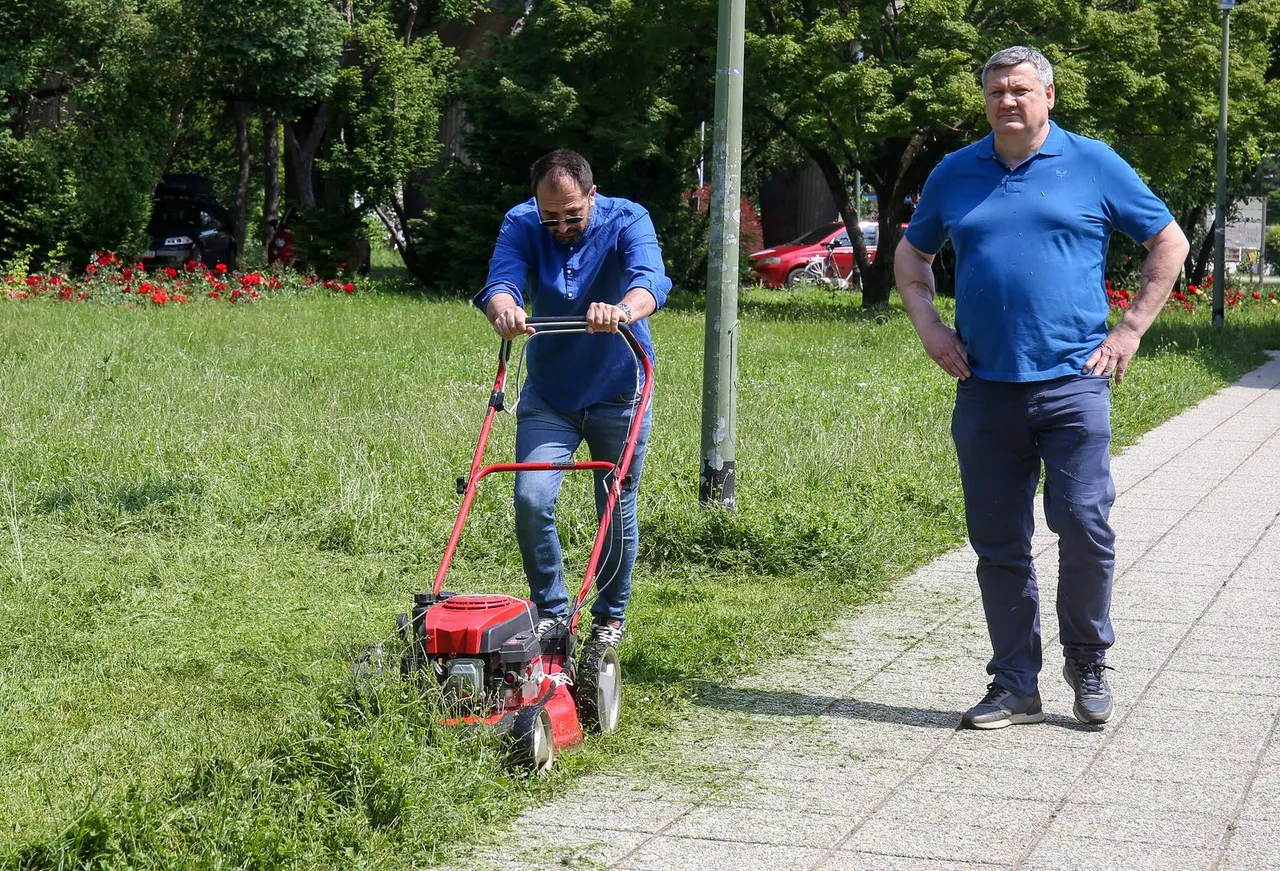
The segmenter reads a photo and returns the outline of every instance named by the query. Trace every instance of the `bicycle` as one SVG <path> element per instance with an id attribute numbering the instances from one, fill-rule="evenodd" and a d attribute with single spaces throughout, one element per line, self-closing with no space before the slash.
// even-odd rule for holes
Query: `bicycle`
<path id="1" fill-rule="evenodd" d="M 829 287 L 834 291 L 854 288 L 859 285 L 856 263 L 852 263 L 848 275 L 842 273 L 833 251 L 837 246 L 835 241 L 824 244 L 825 254 L 810 260 L 795 281 L 796 287 Z"/>

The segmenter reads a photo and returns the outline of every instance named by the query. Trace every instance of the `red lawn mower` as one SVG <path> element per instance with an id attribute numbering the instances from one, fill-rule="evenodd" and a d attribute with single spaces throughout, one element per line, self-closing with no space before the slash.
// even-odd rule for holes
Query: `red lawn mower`
<path id="1" fill-rule="evenodd" d="M 415 594 L 412 612 L 397 617 L 397 630 L 407 649 L 401 661 L 401 674 L 437 685 L 452 709 L 459 712 L 448 724 L 493 726 L 506 740 L 518 764 L 536 771 L 550 768 L 556 751 L 581 741 L 584 730 L 607 733 L 617 728 L 620 715 L 621 673 L 616 647 L 587 643 L 577 652 L 577 627 L 605 547 L 614 509 L 620 498 L 652 394 L 652 364 L 628 326 L 619 330 L 643 372 L 643 386 L 624 449 L 617 461 L 590 461 L 481 464 L 496 414 L 504 409 L 504 393 L 512 342 L 502 341 L 497 374 L 468 476 L 456 479 L 462 504 L 430 592 Z M 540 637 L 534 629 L 539 616 L 531 600 L 502 594 L 460 594 L 443 591 L 443 584 L 480 482 L 495 472 L 598 470 L 612 473 L 606 503 L 580 588 L 566 619 Z M 535 331 L 528 340 L 554 340 L 553 334 L 586 333 L 585 318 L 533 317 L 526 321 Z"/>

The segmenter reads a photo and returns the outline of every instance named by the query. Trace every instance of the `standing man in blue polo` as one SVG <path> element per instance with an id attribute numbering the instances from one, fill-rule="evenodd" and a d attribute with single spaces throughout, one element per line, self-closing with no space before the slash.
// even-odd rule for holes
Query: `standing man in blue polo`
<path id="1" fill-rule="evenodd" d="M 1044 509 L 1050 527 L 1059 537 L 1058 614 L 1066 680 L 1075 692 L 1074 715 L 1085 724 L 1103 724 L 1113 709 L 1104 656 L 1115 639 L 1109 615 L 1114 566 L 1114 534 L 1108 520 L 1115 493 L 1109 468 L 1111 376 L 1119 385 L 1142 337 L 1165 304 L 1189 246 L 1166 206 L 1109 146 L 1063 130 L 1048 119 L 1055 97 L 1052 67 L 1040 52 L 1020 45 L 995 53 L 981 71 L 990 136 L 945 157 L 930 176 L 896 256 L 895 276 L 905 307 L 928 355 L 958 382 L 951 429 L 959 460 L 969 538 L 978 556 L 977 575 L 993 651 L 988 692 L 961 720 L 969 728 L 989 729 L 1044 720 L 1037 680 L 1042 664 L 1038 587 L 1031 552 L 1034 494 L 1044 465 Z M 1139 290 L 1123 318 L 1109 331 L 1104 279 L 1108 239 L 1117 229 L 1148 249 Z M 932 260 L 948 237 L 956 251 L 956 325 L 945 325 L 933 303 Z"/>
<path id="2" fill-rule="evenodd" d="M 629 200 L 598 195 L 589 163 L 575 151 L 560 149 L 541 157 L 530 169 L 534 197 L 508 211 L 500 230 L 486 284 L 474 300 L 504 340 L 534 331 L 526 324 L 527 308 L 539 316 L 586 317 L 589 333 L 615 333 L 621 324 L 628 325 L 652 361 L 653 350 L 646 318 L 664 303 L 671 288 L 651 219 L 644 208 Z M 531 343 L 528 352 L 529 377 L 517 404 L 516 461 L 521 462 L 567 462 L 585 440 L 594 459 L 618 461 L 641 398 L 636 363 L 628 346 L 617 337 L 572 334 L 548 336 Z M 554 511 L 564 472 L 518 472 L 515 484 L 515 517 L 517 538 L 533 602 L 539 608 L 539 635 L 563 625 L 570 605 Z M 591 643 L 616 646 L 621 643 L 638 543 L 637 495 L 650 427 L 647 413 L 597 573 L 598 597 L 592 607 Z M 595 472 L 596 510 L 602 513 L 607 493 L 607 473 Z"/>

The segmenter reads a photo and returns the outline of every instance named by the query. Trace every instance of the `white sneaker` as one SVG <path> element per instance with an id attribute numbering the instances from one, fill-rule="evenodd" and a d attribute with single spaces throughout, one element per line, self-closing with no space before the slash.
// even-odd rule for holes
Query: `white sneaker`
<path id="1" fill-rule="evenodd" d="M 625 637 L 625 630 L 621 626 L 615 627 L 605 624 L 596 623 L 592 625 L 589 643 L 593 645 L 619 647 Z"/>
<path id="2" fill-rule="evenodd" d="M 542 639 L 545 635 L 564 623 L 565 618 L 561 617 L 545 617 L 538 620 L 535 625 L 534 630 L 535 637 Z"/>

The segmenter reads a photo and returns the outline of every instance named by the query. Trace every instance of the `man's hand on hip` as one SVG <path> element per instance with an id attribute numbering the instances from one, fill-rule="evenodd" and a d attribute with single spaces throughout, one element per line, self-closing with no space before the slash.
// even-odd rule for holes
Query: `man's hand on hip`
<path id="1" fill-rule="evenodd" d="M 918 331 L 922 343 L 928 355 L 946 372 L 957 379 L 966 380 L 972 374 L 967 362 L 967 351 L 957 332 L 939 320 Z"/>
<path id="2" fill-rule="evenodd" d="M 1140 335 L 1121 323 L 1116 325 L 1095 351 L 1090 355 L 1083 368 L 1083 373 L 1099 376 L 1109 376 L 1114 374 L 1116 385 L 1121 383 L 1128 365 L 1140 345 Z"/>
<path id="3" fill-rule="evenodd" d="M 596 302 L 591 304 L 586 315 L 588 333 L 603 332 L 618 332 L 619 325 L 626 321 L 623 311 L 613 304 Z"/>

